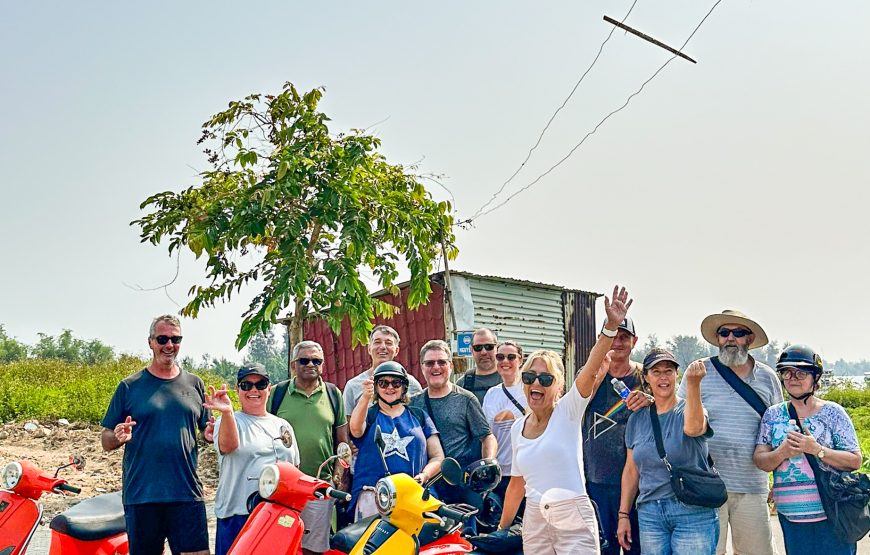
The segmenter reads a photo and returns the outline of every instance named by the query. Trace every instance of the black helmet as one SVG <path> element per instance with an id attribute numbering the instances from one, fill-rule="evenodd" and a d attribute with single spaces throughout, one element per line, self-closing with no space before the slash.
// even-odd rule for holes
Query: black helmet
<path id="1" fill-rule="evenodd" d="M 408 378 L 408 374 L 405 368 L 400 363 L 393 361 L 387 361 L 377 366 L 373 375 L 373 380 L 377 381 L 380 377 L 393 376 L 403 379 L 406 384 L 409 382 Z"/>
<path id="2" fill-rule="evenodd" d="M 464 470 L 464 483 L 471 491 L 481 494 L 492 490 L 498 485 L 502 477 L 500 467 L 496 459 L 482 459 L 469 464 Z"/>
<path id="3" fill-rule="evenodd" d="M 776 366 L 777 371 L 793 367 L 812 372 L 817 381 L 823 373 L 823 363 L 821 357 L 813 350 L 807 346 L 803 345 L 792 345 L 785 348 L 779 356 Z"/>

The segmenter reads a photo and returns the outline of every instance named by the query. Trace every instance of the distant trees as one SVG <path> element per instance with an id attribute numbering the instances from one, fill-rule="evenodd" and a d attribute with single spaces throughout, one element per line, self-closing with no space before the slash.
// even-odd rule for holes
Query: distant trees
<path id="1" fill-rule="evenodd" d="M 36 345 L 29 346 L 9 336 L 6 332 L 4 326 L 0 324 L 0 363 L 16 362 L 27 358 L 61 360 L 72 363 L 89 364 L 98 364 L 112 361 L 116 359 L 115 353 L 113 348 L 96 339 L 86 340 L 74 336 L 71 330 L 65 329 L 56 337 L 40 333 L 40 338 Z"/>
<path id="2" fill-rule="evenodd" d="M 27 358 L 27 346 L 13 338 L 8 336 L 3 325 L 0 323 L 0 363 L 4 363 L 13 362 Z"/>

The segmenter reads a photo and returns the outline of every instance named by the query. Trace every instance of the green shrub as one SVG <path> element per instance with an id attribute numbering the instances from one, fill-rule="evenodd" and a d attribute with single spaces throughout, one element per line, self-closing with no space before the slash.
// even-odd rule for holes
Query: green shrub
<path id="1" fill-rule="evenodd" d="M 101 420 L 118 383 L 127 376 L 143 368 L 147 362 L 127 357 L 118 361 L 92 365 L 78 364 L 52 360 L 28 360 L 0 365 L 0 422 L 31 419 L 50 421 L 59 418 L 97 423 Z M 207 385 L 219 386 L 224 380 L 216 375 L 206 372 L 196 372 Z"/>
<path id="2" fill-rule="evenodd" d="M 827 400 L 835 402 L 848 409 L 855 408 L 866 407 L 870 406 L 870 389 L 866 388 L 846 387 L 836 387 L 825 392 L 822 396 Z"/>

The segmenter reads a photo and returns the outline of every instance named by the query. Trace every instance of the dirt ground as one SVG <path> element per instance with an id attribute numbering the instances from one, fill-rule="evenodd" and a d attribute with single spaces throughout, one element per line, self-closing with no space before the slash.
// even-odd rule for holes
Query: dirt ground
<path id="1" fill-rule="evenodd" d="M 25 459 L 34 462 L 42 469 L 53 473 L 56 468 L 68 463 L 71 455 L 84 456 L 86 463 L 84 469 L 80 471 L 71 467 L 61 470 L 60 476 L 64 478 L 72 485 L 83 489 L 79 495 L 64 495 L 46 494 L 39 500 L 44 504 L 47 520 L 80 500 L 121 489 L 122 449 L 106 453 L 100 445 L 100 427 L 77 422 L 66 425 L 50 422 L 28 421 L 36 424 L 36 431 L 25 430 L 25 422 L 3 424 L 0 428 L 0 468 L 9 462 Z M 213 501 L 218 475 L 215 451 L 211 446 L 201 443 L 199 450 L 199 475 L 202 481 L 207 500 Z"/>

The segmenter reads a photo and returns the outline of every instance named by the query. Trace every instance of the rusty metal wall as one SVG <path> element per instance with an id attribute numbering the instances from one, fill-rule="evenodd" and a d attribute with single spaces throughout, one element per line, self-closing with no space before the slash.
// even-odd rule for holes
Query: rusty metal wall
<path id="1" fill-rule="evenodd" d="M 408 309 L 406 304 L 408 293 L 407 287 L 402 289 L 400 296 L 382 295 L 379 299 L 402 308 L 396 316 L 390 319 L 376 318 L 374 324 L 386 324 L 396 329 L 400 337 L 400 349 L 396 360 L 421 382 L 425 383 L 419 365 L 419 350 L 426 341 L 433 339 L 445 339 L 445 315 L 444 290 L 441 284 L 430 280 L 432 291 L 429 303 L 413 311 Z M 323 346 L 326 365 L 324 372 L 324 379 L 333 383 L 342 389 L 347 381 L 370 367 L 371 361 L 364 344 L 352 348 L 349 322 L 344 320 L 339 334 L 335 334 L 324 320 L 314 320 L 305 323 L 303 336 L 307 340 L 317 341 Z"/>
<path id="2" fill-rule="evenodd" d="M 597 337 L 595 314 L 595 303 L 597 295 L 593 293 L 574 291 L 564 291 L 562 295 L 564 310 L 566 353 L 565 351 L 566 379 L 573 380 L 575 373 L 585 363 Z"/>

